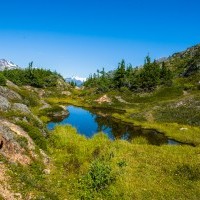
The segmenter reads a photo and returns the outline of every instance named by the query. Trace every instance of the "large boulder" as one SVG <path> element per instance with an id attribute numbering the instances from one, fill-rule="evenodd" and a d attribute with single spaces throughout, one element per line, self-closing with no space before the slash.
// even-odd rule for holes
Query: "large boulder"
<path id="1" fill-rule="evenodd" d="M 4 97 L 0 95 L 0 111 L 8 111 L 11 107 L 11 105 L 7 98 Z"/>

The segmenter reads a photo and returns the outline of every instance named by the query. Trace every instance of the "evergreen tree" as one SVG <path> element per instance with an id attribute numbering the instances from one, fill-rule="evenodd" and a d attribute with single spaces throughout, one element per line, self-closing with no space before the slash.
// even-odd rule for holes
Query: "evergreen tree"
<path id="1" fill-rule="evenodd" d="M 155 62 L 151 63 L 151 60 L 149 56 L 147 56 L 145 60 L 145 63 L 142 70 L 141 75 L 140 73 L 141 89 L 142 89 L 146 91 L 150 91 L 154 89 L 155 89 L 156 86 L 159 85 L 160 79 L 160 68 L 158 64 L 154 61 Z"/>
<path id="2" fill-rule="evenodd" d="M 171 85 L 172 79 L 172 72 L 168 69 L 167 68 L 164 62 L 162 62 L 161 71 L 160 72 L 160 76 L 161 84 L 170 85 Z"/>
<path id="3" fill-rule="evenodd" d="M 115 71 L 113 80 L 115 84 L 114 84 L 116 88 L 120 88 L 124 86 L 125 86 L 126 69 L 125 65 L 125 61 L 123 60 L 122 59 L 121 64 L 120 62 L 116 71 Z"/>

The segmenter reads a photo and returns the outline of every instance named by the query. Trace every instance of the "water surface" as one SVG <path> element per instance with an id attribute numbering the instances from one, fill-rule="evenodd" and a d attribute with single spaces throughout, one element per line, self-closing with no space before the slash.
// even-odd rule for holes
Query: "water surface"
<path id="1" fill-rule="evenodd" d="M 76 128 L 79 133 L 86 136 L 86 137 L 90 138 L 98 132 L 104 132 L 111 140 L 118 139 L 122 139 L 131 141 L 132 140 L 137 140 L 139 138 L 146 141 L 146 143 L 154 145 L 161 145 L 165 144 L 174 145 L 180 144 L 176 141 L 172 140 L 168 138 L 163 134 L 155 130 L 149 129 L 144 129 L 139 126 L 134 126 L 128 123 L 124 123 L 109 116 L 107 110 L 98 110 L 100 109 L 90 110 L 90 111 L 79 107 L 71 106 L 67 106 L 67 110 L 71 113 L 63 120 L 59 122 L 52 122 L 48 123 L 47 128 L 51 131 L 57 125 L 66 125 L 68 124 Z"/>

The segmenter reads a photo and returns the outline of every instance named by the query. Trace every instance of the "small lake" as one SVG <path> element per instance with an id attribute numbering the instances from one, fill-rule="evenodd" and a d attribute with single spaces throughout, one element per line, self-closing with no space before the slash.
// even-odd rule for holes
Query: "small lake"
<path id="1" fill-rule="evenodd" d="M 107 111 L 102 109 L 98 109 L 88 110 L 83 108 L 72 106 L 67 106 L 67 110 L 71 113 L 63 120 L 59 122 L 49 122 L 47 126 L 48 130 L 53 130 L 56 125 L 70 125 L 76 128 L 79 134 L 85 135 L 86 137 L 90 138 L 98 132 L 104 132 L 111 140 L 120 139 L 131 141 L 137 140 L 139 138 L 143 140 L 147 143 L 153 145 L 164 145 L 162 144 L 176 145 L 181 144 L 176 141 L 167 138 L 164 134 L 160 133 L 155 130 L 148 129 L 144 129 L 139 126 L 133 126 L 132 124 L 124 123 L 109 116 Z"/>

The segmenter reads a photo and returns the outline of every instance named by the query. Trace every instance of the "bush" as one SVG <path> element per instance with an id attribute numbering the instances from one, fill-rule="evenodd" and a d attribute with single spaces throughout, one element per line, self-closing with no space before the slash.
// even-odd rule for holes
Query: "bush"
<path id="1" fill-rule="evenodd" d="M 104 161 L 99 160 L 95 160 L 90 166 L 90 168 L 87 174 L 82 177 L 82 179 L 79 179 L 79 192 L 78 197 L 79 195 L 80 199 L 95 199 L 96 195 L 99 196 L 103 195 L 108 195 L 109 191 L 107 190 L 106 189 L 114 182 L 116 178 L 110 166 Z"/>
<path id="2" fill-rule="evenodd" d="M 3 75 L 3 74 L 0 73 L 0 84 L 1 86 L 5 86 L 6 84 L 6 79 Z"/>
<path id="3" fill-rule="evenodd" d="M 87 174 L 83 177 L 81 184 L 86 184 L 86 187 L 94 191 L 99 191 L 106 188 L 107 187 L 115 180 L 115 177 L 110 166 L 103 161 L 95 160 L 91 165 L 89 170 Z"/>

